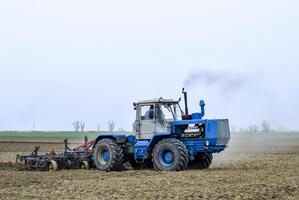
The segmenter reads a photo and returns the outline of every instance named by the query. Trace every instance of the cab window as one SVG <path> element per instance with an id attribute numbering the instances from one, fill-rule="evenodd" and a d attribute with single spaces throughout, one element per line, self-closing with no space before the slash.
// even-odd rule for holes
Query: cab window
<path id="1" fill-rule="evenodd" d="M 154 105 L 144 105 L 146 106 L 141 106 L 141 120 L 153 120 L 154 118 Z"/>

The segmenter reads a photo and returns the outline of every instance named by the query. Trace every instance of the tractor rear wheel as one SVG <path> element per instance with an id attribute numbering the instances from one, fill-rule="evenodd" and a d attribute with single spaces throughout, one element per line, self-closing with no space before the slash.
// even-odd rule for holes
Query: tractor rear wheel
<path id="1" fill-rule="evenodd" d="M 209 168 L 212 162 L 213 158 L 213 157 L 212 153 L 199 153 L 198 155 L 197 153 L 195 160 L 190 163 L 188 167 L 188 169 L 205 169 Z"/>
<path id="2" fill-rule="evenodd" d="M 169 139 L 164 139 L 159 142 L 155 147 L 152 154 L 153 166 L 155 170 L 168 171 L 182 171 L 186 169 L 189 161 L 189 158 L 188 151 L 185 145 L 179 140 L 172 138 L 167 138 Z"/>
<path id="3" fill-rule="evenodd" d="M 124 157 L 124 153 L 122 147 L 114 141 L 111 139 L 102 139 L 95 146 L 93 155 L 95 164 L 97 168 L 98 169 L 102 171 L 114 171 L 119 169 L 123 162 Z"/>
<path id="4" fill-rule="evenodd" d="M 58 169 L 58 165 L 56 161 L 54 160 L 50 160 L 49 167 L 49 171 L 57 171 Z"/>

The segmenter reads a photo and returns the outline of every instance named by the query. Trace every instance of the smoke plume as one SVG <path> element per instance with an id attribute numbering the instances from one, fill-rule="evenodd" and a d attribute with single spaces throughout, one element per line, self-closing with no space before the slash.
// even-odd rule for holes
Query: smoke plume
<path id="1" fill-rule="evenodd" d="M 189 88 L 200 85 L 206 87 L 214 87 L 218 88 L 223 95 L 228 94 L 230 94 L 236 92 L 243 87 L 246 83 L 246 79 L 245 75 L 241 74 L 234 74 L 230 72 L 222 71 L 197 70 L 192 70 L 187 76 L 184 81 L 184 87 Z"/>
<path id="2" fill-rule="evenodd" d="M 270 122 L 273 127 L 284 127 L 287 129 L 293 129 L 298 126 L 296 124 L 297 112 L 299 109 L 299 104 L 297 101 L 299 88 L 295 74 L 289 71 L 272 70 L 265 70 L 245 71 L 241 74 L 234 71 L 216 71 L 204 69 L 196 69 L 190 71 L 184 81 L 184 86 L 193 94 L 198 95 L 192 99 L 205 99 L 208 107 L 207 108 L 208 117 L 223 118 L 227 118 L 231 119 L 231 124 L 238 127 L 248 127 L 251 125 L 258 125 L 264 120 Z"/>

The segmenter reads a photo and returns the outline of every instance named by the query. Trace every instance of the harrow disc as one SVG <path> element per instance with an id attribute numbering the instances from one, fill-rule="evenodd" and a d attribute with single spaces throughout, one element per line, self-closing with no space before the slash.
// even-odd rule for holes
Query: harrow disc
<path id="1" fill-rule="evenodd" d="M 89 168 L 89 163 L 86 161 L 82 161 L 80 164 L 80 169 L 83 169 L 88 170 Z"/>
<path id="2" fill-rule="evenodd" d="M 56 161 L 54 160 L 50 160 L 49 169 L 49 171 L 57 171 L 58 169 L 58 165 Z"/>

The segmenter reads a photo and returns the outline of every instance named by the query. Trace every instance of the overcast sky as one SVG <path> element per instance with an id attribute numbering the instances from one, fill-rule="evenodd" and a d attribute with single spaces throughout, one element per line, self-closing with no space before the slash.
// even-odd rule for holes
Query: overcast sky
<path id="1" fill-rule="evenodd" d="M 257 1 L 163 1 L 159 0 L 143 1 L 53 1 L 11 1 L 0 2 L 0 130 L 32 130 L 34 122 L 37 130 L 72 130 L 72 120 L 81 119 L 85 121 L 87 129 L 95 130 L 98 124 L 105 130 L 108 120 L 115 120 L 117 128 L 131 129 L 134 118 L 132 102 L 153 97 L 180 98 L 183 85 L 187 88 L 190 94 L 190 109 L 194 112 L 199 110 L 198 101 L 203 98 L 206 102 L 206 118 L 229 118 L 232 126 L 239 127 L 246 127 L 252 124 L 260 125 L 263 120 L 267 120 L 276 128 L 299 130 L 299 83 L 299 2 L 271 0 Z"/>

